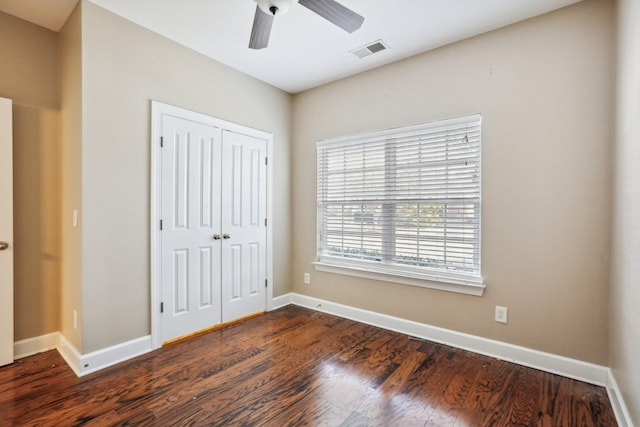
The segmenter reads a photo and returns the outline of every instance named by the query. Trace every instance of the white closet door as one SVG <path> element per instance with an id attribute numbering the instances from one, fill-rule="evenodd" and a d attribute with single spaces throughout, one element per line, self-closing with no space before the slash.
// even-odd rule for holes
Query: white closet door
<path id="1" fill-rule="evenodd" d="M 267 190 L 266 173 L 266 141 L 257 138 L 223 130 L 222 155 L 223 188 L 222 195 L 222 228 L 223 232 L 222 253 L 222 320 L 225 322 L 266 310 L 266 194 Z"/>
<path id="2" fill-rule="evenodd" d="M 0 366 L 13 362 L 14 345 L 13 290 L 13 265 L 13 188 L 12 147 L 13 142 L 12 131 L 12 100 L 0 98 Z"/>
<path id="3" fill-rule="evenodd" d="M 161 256 L 163 313 L 162 318 L 162 342 L 209 327 L 221 323 L 220 257 L 221 242 L 213 237 L 221 232 L 220 227 L 221 131 L 216 127 L 180 118 L 164 115 L 162 124 L 164 143 L 162 150 L 162 215 L 163 223 Z"/>

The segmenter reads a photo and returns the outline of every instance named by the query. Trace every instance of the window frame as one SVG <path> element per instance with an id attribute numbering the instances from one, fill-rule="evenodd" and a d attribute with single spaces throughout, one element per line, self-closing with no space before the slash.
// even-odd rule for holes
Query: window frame
<path id="1" fill-rule="evenodd" d="M 481 224 L 482 218 L 482 120 L 480 113 L 468 116 L 430 122 L 414 125 L 330 139 L 317 142 L 317 177 L 318 181 L 317 194 L 317 238 L 316 259 L 313 263 L 317 271 L 327 272 L 441 290 L 479 296 L 483 294 L 485 286 L 482 274 L 481 252 L 482 242 Z M 478 271 L 459 271 L 442 268 L 417 267 L 398 263 L 382 263 L 378 260 L 372 261 L 329 256 L 323 253 L 321 237 L 325 220 L 322 216 L 321 207 L 321 194 L 322 189 L 320 184 L 321 164 L 319 155 L 321 147 L 345 147 L 351 145 L 362 145 L 383 140 L 393 140 L 396 144 L 399 139 L 417 135 L 423 135 L 431 130 L 473 123 L 479 127 L 478 156 L 479 167 L 477 209 L 477 250 L 474 254 L 474 260 L 477 256 Z M 382 227 L 384 231 L 388 233 L 390 229 Z M 399 164 L 393 162 L 393 169 Z M 388 185 L 385 177 L 384 186 Z"/>

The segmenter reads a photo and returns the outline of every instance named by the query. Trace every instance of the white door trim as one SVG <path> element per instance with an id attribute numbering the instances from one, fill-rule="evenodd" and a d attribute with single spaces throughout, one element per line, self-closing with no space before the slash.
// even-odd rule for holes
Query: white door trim
<path id="1" fill-rule="evenodd" d="M 13 362 L 14 358 L 14 268 L 13 203 L 13 143 L 12 100 L 0 97 L 0 196 L 3 200 L 2 209 L 0 213 L 0 240 L 6 243 L 8 247 L 0 252 L 0 366 Z"/>
<path id="2" fill-rule="evenodd" d="M 273 210 L 272 202 L 273 176 L 272 168 L 273 142 L 273 134 L 255 129 L 171 105 L 151 100 L 151 162 L 150 191 L 150 300 L 151 326 L 151 344 L 153 349 L 161 347 L 162 343 L 160 308 L 161 300 L 161 238 L 160 234 L 161 192 L 161 152 L 162 118 L 164 114 L 190 120 L 194 120 L 226 130 L 266 140 L 268 161 L 267 170 L 267 219 L 266 268 L 267 281 L 266 309 L 271 310 L 273 306 Z"/>

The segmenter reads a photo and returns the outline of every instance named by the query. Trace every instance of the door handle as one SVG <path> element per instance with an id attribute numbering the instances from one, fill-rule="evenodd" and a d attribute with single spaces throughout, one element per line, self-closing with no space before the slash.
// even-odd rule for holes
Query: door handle
<path id="1" fill-rule="evenodd" d="M 213 237 L 214 240 L 220 240 L 221 238 L 220 234 L 214 234 Z"/>
<path id="2" fill-rule="evenodd" d="M 226 239 L 230 239 L 231 237 L 230 235 L 225 233 L 222 237 L 226 240 Z"/>
<path id="3" fill-rule="evenodd" d="M 8 249 L 9 245 L 7 242 L 0 242 L 0 250 L 4 250 Z"/>

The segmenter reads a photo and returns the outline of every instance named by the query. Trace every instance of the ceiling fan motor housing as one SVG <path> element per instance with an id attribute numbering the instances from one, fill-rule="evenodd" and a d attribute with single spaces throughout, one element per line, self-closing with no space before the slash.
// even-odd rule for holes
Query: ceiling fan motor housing
<path id="1" fill-rule="evenodd" d="M 273 15 L 286 13 L 294 2 L 297 0 L 256 0 L 257 4 L 263 12 Z"/>

